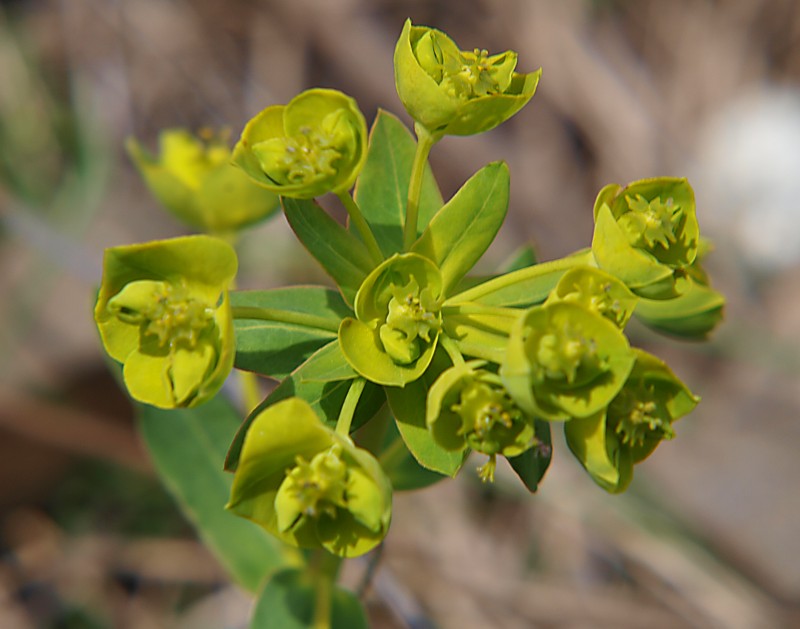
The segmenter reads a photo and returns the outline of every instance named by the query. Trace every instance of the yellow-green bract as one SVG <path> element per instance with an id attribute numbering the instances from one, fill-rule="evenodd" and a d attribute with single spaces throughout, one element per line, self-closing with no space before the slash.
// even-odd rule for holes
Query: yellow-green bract
<path id="1" fill-rule="evenodd" d="M 255 522 L 287 543 L 304 548 L 324 548 L 337 555 L 348 557 L 360 555 L 374 548 L 386 536 L 391 518 L 391 486 L 376 459 L 368 451 L 355 447 L 349 438 L 335 433 L 321 422 L 309 404 L 300 398 L 292 397 L 267 407 L 254 419 L 246 434 L 227 509 Z"/>
<path id="2" fill-rule="evenodd" d="M 123 378 L 133 399 L 162 408 L 195 406 L 211 398 L 221 387 L 233 366 L 235 347 L 228 287 L 236 275 L 237 261 L 234 250 L 224 241 L 207 236 L 190 236 L 106 249 L 103 276 L 95 311 L 95 317 L 105 349 L 111 357 L 124 364 Z"/>
<path id="3" fill-rule="evenodd" d="M 366 160 L 368 134 L 365 120 L 354 100 L 337 90 L 316 88 L 301 93 L 287 104 L 267 107 L 247 123 L 233 152 L 233 162 L 244 170 L 256 183 L 280 195 L 294 198 L 309 199 L 329 192 L 344 193 L 352 187 Z"/>
<path id="4" fill-rule="evenodd" d="M 442 279 L 440 271 L 433 262 L 415 253 L 394 255 L 374 269 L 361 285 L 355 299 L 355 318 L 344 318 L 339 330 L 339 339 L 344 356 L 353 368 L 365 378 L 378 384 L 393 386 L 402 386 L 419 378 L 431 362 L 442 326 L 441 305 Z"/>
<path id="5" fill-rule="evenodd" d="M 694 193 L 685 178 L 654 178 L 633 182 L 624 187 L 614 184 L 604 187 L 598 195 L 594 206 L 595 226 L 592 250 L 599 267 L 618 277 L 634 292 L 645 298 L 664 299 L 676 296 L 675 273 L 691 266 L 697 255 L 699 240 L 699 229 L 696 217 Z"/>
<path id="6" fill-rule="evenodd" d="M 443 32 L 423 26 L 414 26 L 407 20 L 396 46 L 394 58 L 396 88 L 401 100 L 412 118 L 435 138 L 445 135 L 471 135 L 490 130 L 511 117 L 533 97 L 542 69 L 526 74 L 514 72 L 517 62 L 517 54 L 510 51 L 491 56 L 484 50 L 463 51 Z"/>
<path id="7" fill-rule="evenodd" d="M 633 477 L 633 465 L 647 458 L 661 441 L 674 438 L 672 423 L 692 411 L 699 401 L 661 360 L 637 348 L 635 365 L 625 385 L 605 409 L 589 417 L 572 419 L 565 424 L 565 435 L 570 449 L 598 485 L 613 494 L 626 490 Z"/>
<path id="8" fill-rule="evenodd" d="M 277 195 L 255 184 L 239 169 L 230 163 L 231 151 L 221 134 L 203 133 L 199 139 L 184 129 L 167 129 L 159 135 L 159 155 L 150 155 L 133 137 L 128 140 L 127 149 L 152 193 L 163 206 L 191 226 L 210 233 L 222 233 L 234 231 L 268 217 L 280 206 Z"/>

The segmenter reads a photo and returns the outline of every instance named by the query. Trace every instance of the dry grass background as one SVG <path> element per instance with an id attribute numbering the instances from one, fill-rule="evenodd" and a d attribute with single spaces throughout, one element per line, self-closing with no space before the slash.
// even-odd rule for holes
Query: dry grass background
<path id="1" fill-rule="evenodd" d="M 678 437 L 641 466 L 629 495 L 610 498 L 594 487 L 561 446 L 539 496 L 525 496 L 504 473 L 491 491 L 467 478 L 396 498 L 393 528 L 366 599 L 376 628 L 668 627 L 772 628 L 800 626 L 800 333 L 800 277 L 796 195 L 781 206 L 769 192 L 796 189 L 800 174 L 796 89 L 800 91 L 800 4 L 792 0 L 431 0 L 33 0 L 0 3 L 0 305 L 0 627 L 243 628 L 249 603 L 193 538 L 187 526 L 153 495 L 158 493 L 124 400 L 105 371 L 90 315 L 103 247 L 181 233 L 182 228 L 154 205 L 124 154 L 121 143 L 131 133 L 151 144 L 164 126 L 229 125 L 236 133 L 253 113 L 313 85 L 336 87 L 355 96 L 369 119 L 379 106 L 404 115 L 394 91 L 390 56 L 404 18 L 446 30 L 461 46 L 519 50 L 521 70 L 545 69 L 539 90 L 529 107 L 505 125 L 482 137 L 445 139 L 431 159 L 446 196 L 486 161 L 505 158 L 513 172 L 510 217 L 488 257 L 495 262 L 516 246 L 532 240 L 542 260 L 563 255 L 590 242 L 592 198 L 603 184 L 657 175 L 689 175 L 696 186 L 700 222 L 718 243 L 709 265 L 717 286 L 730 298 L 726 323 L 708 346 L 667 342 L 637 327 L 634 341 L 662 356 L 705 400 L 678 428 Z M 243 286 L 266 287 L 323 279 L 280 218 L 250 234 L 245 241 Z M 789 118 L 765 115 L 778 145 L 744 143 L 751 107 L 732 125 L 720 126 L 730 108 L 755 94 L 759 103 L 790 94 Z M 752 169 L 769 175 L 753 183 L 727 160 L 743 154 Z M 753 237 L 764 223 L 776 243 Z M 364 565 L 355 564 L 344 577 L 355 583 Z M 168 523 L 159 528 L 148 518 L 151 510 Z"/>

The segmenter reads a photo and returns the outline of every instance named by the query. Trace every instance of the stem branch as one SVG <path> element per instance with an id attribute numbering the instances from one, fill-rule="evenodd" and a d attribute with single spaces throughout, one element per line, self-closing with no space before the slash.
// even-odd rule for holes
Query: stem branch
<path id="1" fill-rule="evenodd" d="M 408 192 L 408 197 L 403 237 L 404 251 L 410 251 L 411 247 L 417 238 L 417 228 L 422 182 L 429 153 L 436 140 L 422 125 L 414 125 L 418 140 L 411 173 Z"/>
<path id="2" fill-rule="evenodd" d="M 372 231 L 355 201 L 349 192 L 336 193 L 338 197 L 347 211 L 350 219 L 355 226 L 365 243 L 372 259 L 376 265 L 381 263 L 384 259 L 383 255 Z"/>

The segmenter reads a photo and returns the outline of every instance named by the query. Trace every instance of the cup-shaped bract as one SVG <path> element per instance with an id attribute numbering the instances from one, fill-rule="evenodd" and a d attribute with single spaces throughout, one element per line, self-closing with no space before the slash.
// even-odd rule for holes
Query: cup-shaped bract
<path id="1" fill-rule="evenodd" d="M 237 514 L 255 522 L 286 543 L 303 548 L 324 548 L 336 555 L 350 557 L 368 552 L 384 539 L 390 524 L 392 491 L 390 483 L 376 459 L 367 451 L 356 447 L 349 438 L 336 433 L 322 423 L 309 404 L 300 398 L 292 397 L 270 406 L 259 413 L 250 426 L 245 437 L 227 508 Z"/>
<path id="2" fill-rule="evenodd" d="M 247 123 L 233 153 L 233 161 L 261 186 L 282 196 L 305 199 L 321 196 L 328 192 L 343 193 L 352 187 L 366 160 L 368 139 L 366 122 L 355 101 L 341 92 L 330 89 L 315 88 L 302 92 L 287 104 L 267 107 Z"/>
<path id="3" fill-rule="evenodd" d="M 507 120 L 523 107 L 533 96 L 541 74 L 541 69 L 527 74 L 516 73 L 517 54 L 511 51 L 489 56 L 486 50 L 463 51 L 443 32 L 425 26 L 414 26 L 407 19 L 396 46 L 394 60 L 396 86 L 401 101 L 412 118 L 436 139 L 444 135 L 471 135 L 489 130 Z"/>
<path id="4" fill-rule="evenodd" d="M 378 384 L 393 386 L 403 386 L 421 376 L 431 361 L 442 326 L 441 308 L 443 284 L 441 273 L 434 263 L 422 256 L 414 253 L 394 255 L 375 268 L 365 279 L 358 291 L 355 301 L 355 318 L 344 319 L 339 330 L 339 341 L 346 359 L 357 372 L 365 378 Z"/>
<path id="5" fill-rule="evenodd" d="M 615 323 L 620 329 L 624 328 L 634 311 L 638 298 L 616 277 L 593 267 L 576 267 L 566 272 L 561 278 L 546 300 L 546 304 L 562 301 L 577 304 Z"/>
<path id="6" fill-rule="evenodd" d="M 470 449 L 489 456 L 489 463 L 478 470 L 483 480 L 493 480 L 496 456 L 515 457 L 537 445 L 533 417 L 524 412 L 512 399 L 496 374 L 481 368 L 484 362 L 472 361 L 451 367 L 440 375 L 429 389 L 426 408 L 426 423 L 436 442 L 445 449 L 455 451 Z"/>
<path id="7" fill-rule="evenodd" d="M 128 139 L 127 149 L 153 195 L 166 209 L 191 226 L 209 233 L 219 234 L 235 231 L 270 216 L 279 206 L 279 196 L 253 183 L 249 177 L 230 163 L 232 153 L 227 143 L 227 133 L 203 130 L 198 137 L 183 129 L 169 129 L 161 132 L 159 139 L 159 153 L 153 156 L 133 138 Z"/>
<path id="8" fill-rule="evenodd" d="M 674 435 L 673 422 L 692 411 L 699 401 L 661 360 L 641 350 L 635 350 L 636 362 L 625 385 L 605 409 L 590 417 L 574 419 L 565 424 L 566 440 L 571 450 L 597 484 L 613 494 L 626 490 L 633 477 L 633 465 L 647 458 L 662 440 L 672 439 Z"/>
<path id="9" fill-rule="evenodd" d="M 542 419 L 559 420 L 589 416 L 604 408 L 619 391 L 625 382 L 633 365 L 634 355 L 625 336 L 615 323 L 577 304 L 562 301 L 530 308 L 513 326 L 500 373 L 503 382 L 517 404 L 527 412 Z"/>
<path id="10" fill-rule="evenodd" d="M 133 399 L 162 408 L 191 407 L 208 400 L 219 390 L 233 367 L 235 345 L 228 289 L 237 272 L 237 259 L 232 247 L 220 239 L 199 235 L 111 248 L 105 251 L 103 276 L 95 311 L 95 318 L 105 349 L 112 358 L 123 364 L 123 377 L 127 388 Z"/>
<path id="11" fill-rule="evenodd" d="M 674 283 L 674 273 L 692 265 L 698 253 L 699 233 L 693 190 L 685 178 L 654 178 L 633 182 L 624 187 L 614 184 L 605 187 L 599 193 L 594 206 L 595 228 L 592 250 L 599 267 L 618 277 L 634 292 L 644 297 L 659 299 L 674 297 L 677 293 Z"/>

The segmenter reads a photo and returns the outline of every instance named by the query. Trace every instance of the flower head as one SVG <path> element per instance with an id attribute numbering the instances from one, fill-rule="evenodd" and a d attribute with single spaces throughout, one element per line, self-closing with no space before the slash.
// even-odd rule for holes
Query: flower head
<path id="1" fill-rule="evenodd" d="M 591 415 L 607 405 L 623 385 L 633 364 L 634 358 L 626 338 L 614 322 L 577 304 L 561 301 L 531 308 L 515 323 L 510 335 L 505 359 L 500 372 L 503 382 L 517 403 L 530 414 L 547 419 L 566 419 Z"/>
<path id="2" fill-rule="evenodd" d="M 355 318 L 344 319 L 339 331 L 340 344 L 347 360 L 359 374 L 376 383 L 394 386 L 401 386 L 418 378 L 425 370 L 431 361 L 442 325 L 441 306 L 442 278 L 439 269 L 428 259 L 415 253 L 395 254 L 376 268 L 362 283 L 355 300 Z"/>
<path id="3" fill-rule="evenodd" d="M 634 182 L 625 187 L 614 184 L 605 187 L 599 194 L 595 203 L 595 229 L 592 250 L 600 268 L 618 277 L 634 292 L 644 297 L 660 299 L 676 296 L 675 272 L 688 268 L 696 259 L 699 241 L 699 230 L 695 212 L 694 191 L 685 179 L 657 178 Z"/>
<path id="4" fill-rule="evenodd" d="M 391 486 L 376 459 L 368 452 L 354 446 L 350 439 L 337 434 L 323 424 L 308 403 L 293 396 L 258 412 L 246 434 L 227 509 L 259 524 L 285 542 L 305 548 L 322 547 L 335 554 L 350 557 L 368 552 L 386 536 L 391 518 Z"/>
<path id="5" fill-rule="evenodd" d="M 108 249 L 105 254 L 103 279 L 95 310 L 95 317 L 105 349 L 112 358 L 124 364 L 123 377 L 129 392 L 136 400 L 164 408 L 196 405 L 214 396 L 233 367 L 234 345 L 231 311 L 227 290 L 236 273 L 237 263 L 233 249 L 221 240 L 205 236 L 190 236 Z"/>
<path id="6" fill-rule="evenodd" d="M 627 488 L 633 476 L 633 465 L 643 460 L 651 454 L 660 442 L 674 438 L 673 422 L 692 411 L 699 401 L 661 360 L 641 350 L 635 350 L 636 362 L 624 386 L 605 409 L 590 417 L 573 419 L 565 424 L 566 440 L 572 452 L 596 482 L 609 492 L 618 493 Z"/>
<path id="7" fill-rule="evenodd" d="M 234 150 L 233 159 L 253 180 L 265 188 L 283 196 L 307 199 L 317 197 L 329 192 L 340 193 L 350 189 L 365 162 L 367 153 L 367 131 L 366 122 L 355 101 L 339 91 L 328 89 L 312 89 L 301 93 L 287 104 L 268 107 L 248 122 Z"/>
<path id="8" fill-rule="evenodd" d="M 211 233 L 222 233 L 238 229 L 267 217 L 279 207 L 278 196 L 256 185 L 240 170 L 230 163 L 231 151 L 227 143 L 227 134 L 203 130 L 198 138 L 184 129 L 170 129 L 162 132 L 159 139 L 160 150 L 157 156 L 150 155 L 133 137 L 128 140 L 127 149 L 154 196 L 171 212 L 190 225 Z"/>
<path id="9" fill-rule="evenodd" d="M 537 86 L 541 70 L 527 74 L 516 74 L 517 54 L 510 51 L 490 56 L 486 50 L 463 51 L 443 32 L 427 27 L 413 26 L 408 19 L 397 43 L 394 60 L 397 91 L 409 114 L 433 136 L 449 135 L 471 135 L 492 129 L 512 116 L 530 100 Z"/>

